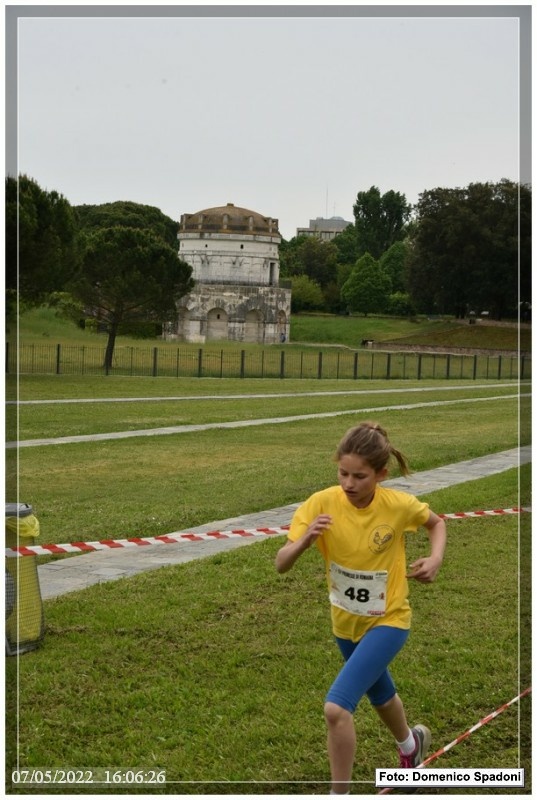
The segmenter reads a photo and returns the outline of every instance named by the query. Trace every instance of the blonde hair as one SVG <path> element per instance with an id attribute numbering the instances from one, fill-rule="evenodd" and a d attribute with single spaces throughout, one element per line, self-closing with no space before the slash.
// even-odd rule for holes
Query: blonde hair
<path id="1" fill-rule="evenodd" d="M 339 461 L 343 455 L 359 455 L 377 472 L 387 467 L 390 458 L 394 457 L 398 463 L 403 475 L 409 475 L 409 467 L 406 457 L 390 443 L 386 432 L 379 424 L 372 422 L 364 422 L 348 430 L 338 445 L 334 460 Z"/>

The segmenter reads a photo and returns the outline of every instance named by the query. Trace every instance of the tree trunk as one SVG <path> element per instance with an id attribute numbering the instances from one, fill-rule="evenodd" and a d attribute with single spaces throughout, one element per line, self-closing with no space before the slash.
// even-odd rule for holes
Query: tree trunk
<path id="1" fill-rule="evenodd" d="M 110 326 L 107 344 L 105 353 L 104 366 L 107 374 L 112 367 L 112 363 L 114 350 L 118 327 L 118 323 L 114 322 Z"/>

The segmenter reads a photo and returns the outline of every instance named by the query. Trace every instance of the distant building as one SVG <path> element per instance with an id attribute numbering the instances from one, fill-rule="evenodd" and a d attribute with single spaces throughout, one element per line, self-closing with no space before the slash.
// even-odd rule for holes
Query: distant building
<path id="1" fill-rule="evenodd" d="M 314 220 L 310 220 L 309 228 L 297 228 L 297 236 L 315 236 L 324 241 L 330 241 L 339 233 L 340 233 L 353 223 L 345 220 L 341 217 L 335 216 L 329 219 L 319 217 Z"/>
<path id="2" fill-rule="evenodd" d="M 178 305 L 179 323 L 166 325 L 164 338 L 203 343 L 210 340 L 232 340 L 268 344 L 289 341 L 291 302 L 291 289 L 279 285 L 279 245 L 281 241 L 277 219 L 228 203 L 224 206 L 205 209 L 195 213 L 181 215 L 179 235 L 179 257 L 192 266 L 195 287 L 190 294 L 180 299 Z"/>

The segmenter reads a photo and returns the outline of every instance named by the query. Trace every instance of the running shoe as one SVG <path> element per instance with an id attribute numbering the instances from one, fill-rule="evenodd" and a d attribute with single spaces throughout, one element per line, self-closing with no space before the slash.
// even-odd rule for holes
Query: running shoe
<path id="1" fill-rule="evenodd" d="M 430 746 L 431 740 L 431 734 L 429 729 L 422 725 L 417 725 L 411 729 L 416 745 L 415 749 L 411 754 L 405 755 L 399 750 L 400 768 L 410 768 L 415 767 L 422 763 Z"/>

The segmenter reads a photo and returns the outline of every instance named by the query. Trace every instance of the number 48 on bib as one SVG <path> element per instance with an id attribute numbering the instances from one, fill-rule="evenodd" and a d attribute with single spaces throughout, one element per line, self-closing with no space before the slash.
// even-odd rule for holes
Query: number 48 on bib
<path id="1" fill-rule="evenodd" d="M 331 604 L 353 614 L 361 616 L 384 616 L 386 608 L 386 590 L 388 573 L 384 571 L 353 571 L 331 561 L 330 568 L 330 600 Z"/>

